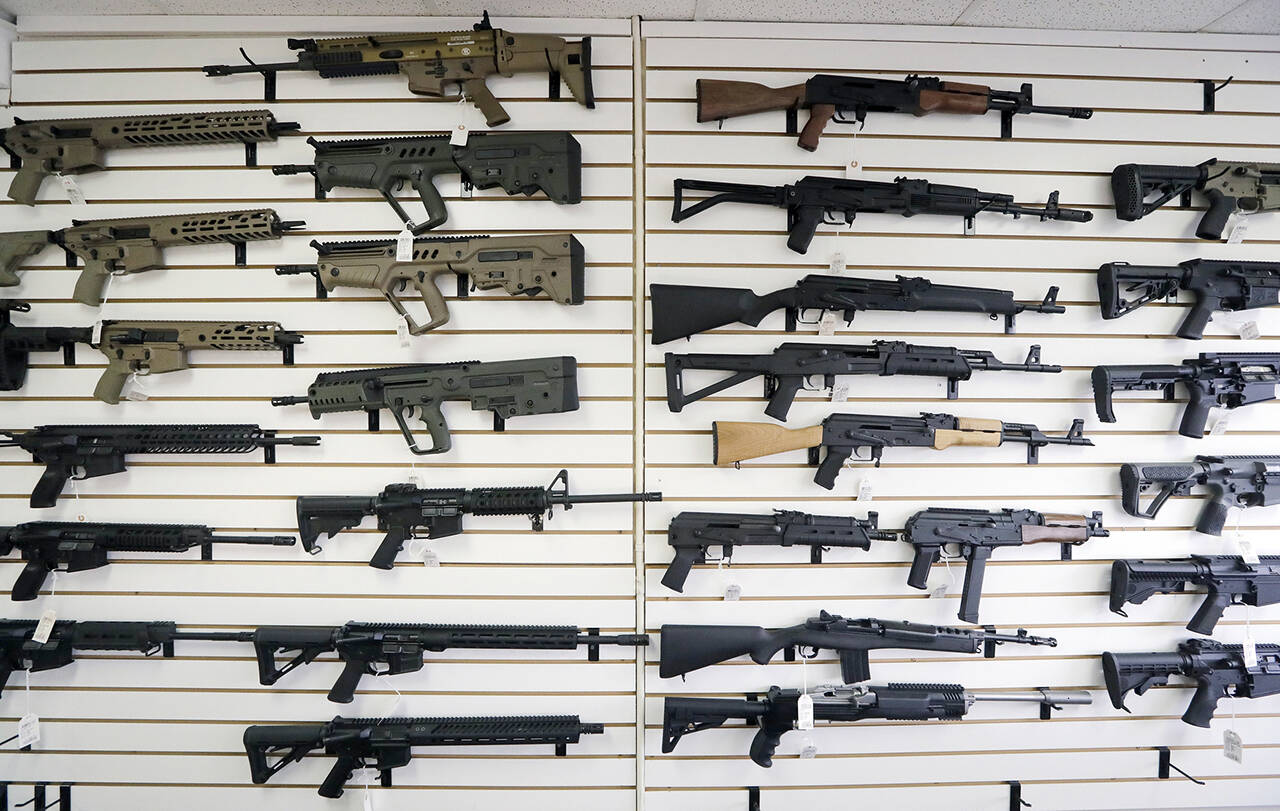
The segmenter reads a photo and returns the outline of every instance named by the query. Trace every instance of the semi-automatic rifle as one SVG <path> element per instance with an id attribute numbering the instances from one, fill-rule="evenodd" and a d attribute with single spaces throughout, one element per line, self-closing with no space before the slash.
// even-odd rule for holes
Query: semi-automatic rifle
<path id="1" fill-rule="evenodd" d="M 1182 208 L 1190 207 L 1192 190 L 1203 192 L 1210 206 L 1197 226 L 1196 236 L 1202 239 L 1219 240 L 1232 213 L 1245 215 L 1280 209 L 1280 164 L 1219 161 L 1213 158 L 1195 166 L 1179 166 L 1127 164 L 1116 166 L 1111 177 L 1117 219 L 1129 221 L 1138 220 L 1176 197 L 1180 197 Z M 1147 201 L 1154 194 L 1156 199 Z"/>
<path id="2" fill-rule="evenodd" d="M 1280 304 L 1280 262 L 1193 259 L 1174 266 L 1141 266 L 1118 262 L 1104 264 L 1098 270 L 1098 285 L 1101 313 L 1104 319 L 1118 318 L 1150 302 L 1161 300 L 1172 302 L 1180 290 L 1192 293 L 1196 300 L 1175 334 L 1179 337 L 1199 340 L 1215 311 L 1235 312 Z M 1125 294 L 1137 292 L 1137 296 L 1127 299 Z"/>
<path id="3" fill-rule="evenodd" d="M 1140 560 L 1115 560 L 1112 567 L 1110 590 L 1110 610 L 1122 616 L 1128 616 L 1123 608 L 1127 603 L 1140 604 L 1155 594 L 1174 594 L 1189 593 L 1188 585 L 1207 589 L 1204 601 L 1185 628 L 1196 633 L 1210 635 L 1227 607 L 1234 605 L 1265 606 L 1280 602 L 1280 556 L 1259 556 L 1257 564 L 1248 563 L 1241 556 L 1223 555 L 1193 555 L 1184 559 Z"/>
<path id="4" fill-rule="evenodd" d="M 1194 528 L 1197 532 L 1221 536 L 1230 507 L 1246 508 L 1273 505 L 1280 497 L 1280 456 L 1201 456 L 1195 457 L 1191 463 L 1126 463 L 1121 466 L 1122 507 L 1127 514 L 1142 518 L 1153 519 L 1169 497 L 1188 495 L 1194 486 L 1208 487 L 1210 494 Z M 1160 490 L 1145 509 L 1140 506 L 1141 495 L 1154 489 Z"/>

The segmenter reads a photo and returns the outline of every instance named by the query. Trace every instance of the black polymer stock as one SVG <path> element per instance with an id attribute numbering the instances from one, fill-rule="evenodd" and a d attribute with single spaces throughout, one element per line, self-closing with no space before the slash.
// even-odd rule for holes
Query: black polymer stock
<path id="1" fill-rule="evenodd" d="M 1280 498 L 1280 456 L 1196 456 L 1191 463 L 1125 463 L 1120 468 L 1123 510 L 1128 514 L 1140 518 L 1153 519 L 1167 500 L 1174 495 L 1185 496 L 1196 486 L 1206 487 L 1210 494 L 1195 525 L 1195 531 L 1216 536 L 1222 534 L 1229 510 L 1233 506 L 1243 508 L 1270 506 Z M 1159 490 L 1146 508 L 1141 507 L 1141 494 L 1153 490 Z"/>
<path id="2" fill-rule="evenodd" d="M 1101 313 L 1104 319 L 1119 318 L 1148 303 L 1161 300 L 1172 302 L 1180 290 L 1195 295 L 1195 302 L 1176 332 L 1178 337 L 1197 340 L 1202 338 L 1204 329 L 1216 311 L 1235 312 L 1265 307 L 1280 303 L 1280 262 L 1194 259 L 1172 266 L 1146 266 L 1117 262 L 1104 264 L 1099 269 L 1097 278 Z M 1126 298 L 1125 293 L 1137 293 L 1136 297 Z"/>
<path id="3" fill-rule="evenodd" d="M 936 184 L 923 179 L 898 178 L 891 182 L 883 182 L 812 176 L 806 176 L 793 185 L 771 186 L 679 179 L 674 180 L 673 222 L 680 222 L 721 203 L 732 202 L 781 207 L 787 210 L 788 247 L 797 253 L 805 254 L 820 224 L 850 226 L 859 213 L 884 213 L 910 217 L 919 214 L 953 215 L 964 218 L 966 233 L 971 233 L 975 216 L 982 212 L 1006 214 L 1016 219 L 1024 215 L 1038 217 L 1041 221 L 1056 220 L 1090 222 L 1093 212 L 1059 208 L 1057 191 L 1052 192 L 1043 208 L 1017 205 L 1011 195 L 984 192 L 974 188 Z M 713 192 L 712 196 L 683 208 L 684 191 Z"/>
<path id="4" fill-rule="evenodd" d="M 1015 316 L 1023 311 L 1053 314 L 1065 313 L 1065 307 L 1056 304 L 1059 287 L 1050 287 L 1041 302 L 1017 302 L 1009 290 L 935 284 L 926 278 L 897 276 L 894 280 L 885 280 L 814 274 L 803 278 L 793 286 L 757 296 L 751 289 L 683 285 L 651 284 L 652 341 L 655 345 L 736 323 L 758 326 L 765 317 L 779 309 L 785 310 L 785 331 L 795 332 L 799 324 L 817 324 L 801 320 L 806 311 L 830 311 L 840 313 L 846 325 L 851 324 L 856 314 L 862 311 L 916 312 L 921 311 L 982 313 L 995 320 L 1003 317 L 1005 333 L 1014 333 Z"/>
<path id="5" fill-rule="evenodd" d="M 1193 555 L 1184 559 L 1138 560 L 1115 560 L 1112 567 L 1110 589 L 1110 611 L 1128 617 L 1123 608 L 1127 603 L 1140 604 L 1156 594 L 1175 594 L 1190 593 L 1188 586 L 1206 588 L 1205 599 L 1185 628 L 1196 633 L 1207 635 L 1212 634 L 1225 609 L 1232 605 L 1265 606 L 1280 602 L 1280 556 L 1259 556 L 1257 564 L 1248 563 L 1241 556 L 1225 555 Z"/>

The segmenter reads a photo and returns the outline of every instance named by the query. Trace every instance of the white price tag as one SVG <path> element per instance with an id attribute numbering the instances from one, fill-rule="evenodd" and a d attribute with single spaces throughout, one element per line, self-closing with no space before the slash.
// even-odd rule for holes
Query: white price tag
<path id="1" fill-rule="evenodd" d="M 725 601 L 737 601 L 740 599 L 742 592 L 742 587 L 738 582 L 726 584 L 723 596 Z"/>
<path id="2" fill-rule="evenodd" d="M 845 177 L 849 179 L 861 177 L 862 172 L 862 164 L 856 159 L 852 158 L 845 163 Z"/>
<path id="3" fill-rule="evenodd" d="M 414 246 L 414 235 L 407 227 L 397 234 L 396 241 L 396 261 L 401 262 L 408 262 L 413 260 Z"/>
<path id="4" fill-rule="evenodd" d="M 1241 736 L 1235 731 L 1230 729 L 1224 731 L 1223 740 L 1223 755 L 1229 759 L 1242 764 L 1243 760 L 1243 744 Z"/>
<path id="5" fill-rule="evenodd" d="M 939 599 L 946 598 L 948 591 L 948 585 L 941 585 L 930 590 L 929 597 L 931 599 Z"/>
<path id="6" fill-rule="evenodd" d="M 812 696 L 806 693 L 798 697 L 797 704 L 797 717 L 796 728 L 800 730 L 812 730 L 814 727 L 814 708 Z"/>
<path id="7" fill-rule="evenodd" d="M 806 737 L 803 741 L 800 752 L 800 759 L 812 759 L 816 757 L 818 753 L 818 748 L 811 738 Z"/>
<path id="8" fill-rule="evenodd" d="M 456 146 L 466 146 L 469 135 L 469 130 L 464 123 L 458 123 L 453 129 L 451 135 L 450 144 Z"/>
<path id="9" fill-rule="evenodd" d="M 400 345 L 403 349 L 411 346 L 411 336 L 406 318 L 400 318 L 396 326 L 396 335 Z"/>
<path id="10" fill-rule="evenodd" d="M 411 468 L 406 478 L 406 481 L 415 487 L 421 488 L 422 484 L 422 480 L 420 475 L 416 468 Z"/>
<path id="11" fill-rule="evenodd" d="M 47 643 L 54 628 L 56 620 L 56 611 L 53 609 L 46 609 L 42 614 L 34 632 L 32 636 L 32 641 L 42 645 Z"/>
<path id="12" fill-rule="evenodd" d="M 832 336 L 840 322 L 837 312 L 829 310 L 823 312 L 818 325 L 818 334 L 821 336 Z"/>
<path id="13" fill-rule="evenodd" d="M 843 274 L 846 270 L 846 258 L 842 252 L 837 252 L 832 255 L 829 264 L 831 274 Z"/>
<path id="14" fill-rule="evenodd" d="M 407 546 L 407 551 L 410 557 L 422 562 L 429 567 L 439 567 L 441 563 L 438 554 L 431 546 L 428 540 L 419 538 L 415 538 L 410 540 Z"/>
<path id="15" fill-rule="evenodd" d="M 149 395 L 141 385 L 138 375 L 136 373 L 128 377 L 122 391 L 123 397 L 130 401 L 145 401 L 149 399 Z"/>
<path id="16" fill-rule="evenodd" d="M 849 384 L 845 383 L 838 383 L 832 386 L 831 395 L 831 402 L 842 403 L 848 401 Z"/>
<path id="17" fill-rule="evenodd" d="M 1236 530 L 1235 539 L 1242 561 L 1251 566 L 1258 566 L 1260 563 L 1260 559 L 1253 544 L 1252 540 Z"/>
<path id="18" fill-rule="evenodd" d="M 91 339 L 90 343 L 96 346 L 101 344 L 102 339 L 103 323 L 102 321 L 98 321 L 92 326 L 91 335 Z"/>
<path id="19" fill-rule="evenodd" d="M 86 206 L 87 202 L 83 192 L 74 178 L 69 175 L 58 175 L 61 183 L 72 206 Z"/>
<path id="20" fill-rule="evenodd" d="M 1242 658 L 1246 668 L 1250 669 L 1254 669 L 1258 668 L 1257 644 L 1251 635 L 1247 635 L 1242 644 Z"/>
<path id="21" fill-rule="evenodd" d="M 1243 242 L 1247 234 L 1248 226 L 1248 221 L 1247 217 L 1239 216 L 1227 239 L 1228 244 L 1238 244 Z"/>
<path id="22" fill-rule="evenodd" d="M 1229 425 L 1229 413 L 1223 412 L 1219 418 L 1213 424 L 1209 431 L 1210 436 L 1218 436 L 1223 435 L 1227 432 Z"/>
<path id="23" fill-rule="evenodd" d="M 856 500 L 860 502 L 872 501 L 872 484 L 870 476 L 866 475 L 861 478 L 858 485 L 857 495 Z"/>
<path id="24" fill-rule="evenodd" d="M 18 723 L 18 746 L 21 748 L 32 746 L 40 740 L 40 735 L 39 718 L 33 714 L 28 714 L 21 717 Z"/>
<path id="25" fill-rule="evenodd" d="M 1239 330 L 1240 337 L 1244 340 L 1254 340 L 1259 338 L 1261 334 L 1257 321 L 1253 320 L 1249 320 L 1240 325 Z"/>

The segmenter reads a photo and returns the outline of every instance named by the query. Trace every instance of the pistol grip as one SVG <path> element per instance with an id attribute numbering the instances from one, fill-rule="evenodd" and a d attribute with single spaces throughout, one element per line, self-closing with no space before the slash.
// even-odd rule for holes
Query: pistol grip
<path id="1" fill-rule="evenodd" d="M 705 557 L 698 549 L 692 548 L 676 549 L 675 556 L 669 565 L 661 580 L 663 585 L 677 592 L 682 593 L 688 575 L 693 565 Z"/>
<path id="2" fill-rule="evenodd" d="M 1222 233 L 1231 215 L 1237 208 L 1237 199 L 1226 195 L 1217 188 L 1209 188 L 1204 191 L 1209 203 L 1209 208 L 1201 220 L 1196 230 L 1196 236 L 1201 239 L 1212 240 L 1222 239 Z"/>
<path id="3" fill-rule="evenodd" d="M 25 160 L 22 166 L 16 173 L 11 182 L 8 192 L 8 197 L 22 204 L 30 206 L 34 205 L 36 198 L 45 178 L 50 172 L 43 162 L 35 160 Z"/>
<path id="4" fill-rule="evenodd" d="M 788 248 L 804 255 L 807 251 L 819 225 L 822 221 L 824 212 L 820 206 L 806 205 L 797 207 L 789 212 L 789 234 L 787 244 Z"/>
<path id="5" fill-rule="evenodd" d="M 126 370 L 122 371 L 115 363 L 109 363 L 107 368 L 101 376 L 94 390 L 94 398 L 102 402 L 110 404 L 119 404 L 121 397 L 121 393 L 130 373 Z"/>
<path id="6" fill-rule="evenodd" d="M 1195 530 L 1201 533 L 1216 536 L 1221 536 L 1231 506 L 1224 499 L 1225 493 L 1223 497 L 1217 497 L 1206 500 L 1205 505 L 1196 523 Z"/>
<path id="7" fill-rule="evenodd" d="M 329 701 L 337 703 L 351 703 L 354 697 L 354 693 L 362 676 L 367 672 L 366 663 L 356 660 L 347 660 L 342 672 L 327 695 Z"/>
<path id="8" fill-rule="evenodd" d="M 1192 382 L 1188 387 L 1189 400 L 1180 423 L 1179 434 L 1191 438 L 1203 438 L 1209 413 L 1215 402 L 1214 398 Z"/>
<path id="9" fill-rule="evenodd" d="M 428 324 L 418 325 L 407 312 L 392 290 L 385 292 L 388 300 L 400 315 L 406 319 L 411 334 L 419 335 L 444 325 L 449 321 L 450 317 L 446 302 L 433 278 L 425 275 L 420 281 L 415 278 L 413 285 L 420 295 L 428 313 Z"/>
<path id="10" fill-rule="evenodd" d="M 103 296 L 110 274 L 102 261 L 86 261 L 75 284 L 73 291 L 73 299 L 78 302 L 90 306 L 100 306 L 103 302 Z"/>
<path id="11" fill-rule="evenodd" d="M 395 560 L 398 554 L 403 548 L 404 542 L 409 539 L 411 533 L 407 526 L 391 526 L 370 560 L 370 566 L 384 570 L 388 570 L 394 567 Z"/>
<path id="12" fill-rule="evenodd" d="M 941 545 L 927 544 L 915 544 L 915 551 L 907 581 L 908 585 L 914 588 L 921 589 L 927 588 L 927 579 L 933 565 L 938 562 L 941 555 Z"/>
<path id="13" fill-rule="evenodd" d="M 462 83 L 463 93 L 467 100 L 474 104 L 485 115 L 487 127 L 497 127 L 508 122 L 510 117 L 488 88 L 484 78 L 468 79 Z"/>
<path id="14" fill-rule="evenodd" d="M 439 192 L 434 185 L 432 176 L 425 175 L 413 185 L 417 191 L 427 213 L 427 220 L 411 229 L 415 234 L 434 228 L 446 222 L 448 218 L 448 212 L 444 201 Z"/>
<path id="15" fill-rule="evenodd" d="M 1216 624 L 1232 601 L 1231 593 L 1211 589 L 1204 601 L 1186 627 L 1190 631 L 1200 634 L 1209 635 L 1213 633 Z"/>
<path id="16" fill-rule="evenodd" d="M 799 375 L 792 376 L 781 376 L 777 378 L 776 387 L 765 409 L 765 414 L 779 421 L 785 422 L 791 406 L 803 383 L 803 378 Z"/>
<path id="17" fill-rule="evenodd" d="M 16 601 L 30 601 L 37 598 L 39 591 L 52 567 L 47 565 L 45 561 L 37 557 L 30 560 L 26 563 L 16 580 L 11 591 L 11 600 Z"/>
<path id="18" fill-rule="evenodd" d="M 1202 338 L 1205 327 L 1212 319 L 1212 313 L 1222 308 L 1222 298 L 1200 294 L 1196 302 L 1178 329 L 1176 335 L 1181 338 L 1197 340 Z"/>
<path id="19" fill-rule="evenodd" d="M 815 104 L 810 107 L 810 116 L 799 136 L 797 143 L 803 149 L 812 152 L 816 151 L 822 134 L 826 126 L 835 114 L 836 110 L 834 104 Z"/>
<path id="20" fill-rule="evenodd" d="M 434 400 L 430 403 L 417 406 L 420 412 L 422 420 L 432 439 L 432 446 L 424 450 L 417 445 L 417 439 L 408 424 L 407 417 L 416 406 L 385 403 L 384 407 L 391 411 L 412 453 L 419 455 L 426 455 L 444 453 L 451 449 L 451 436 L 442 412 L 440 402 Z"/>

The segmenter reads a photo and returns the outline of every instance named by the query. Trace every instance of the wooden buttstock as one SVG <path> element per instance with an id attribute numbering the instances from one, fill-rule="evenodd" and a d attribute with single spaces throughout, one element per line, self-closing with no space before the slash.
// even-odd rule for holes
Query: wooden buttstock
<path id="1" fill-rule="evenodd" d="M 756 83 L 724 80 L 700 79 L 696 81 L 697 121 L 701 123 L 762 112 L 788 109 L 802 105 L 805 94 L 805 85 L 801 84 L 779 88 L 772 88 Z"/>
<path id="2" fill-rule="evenodd" d="M 814 104 L 810 109 L 810 116 L 798 138 L 798 145 L 802 148 L 811 152 L 816 150 L 821 136 L 827 124 L 835 114 L 836 110 L 835 106 L 830 104 Z"/>
<path id="3" fill-rule="evenodd" d="M 979 431 L 970 431 L 942 429 L 935 432 L 934 449 L 940 450 L 955 446 L 968 446 L 997 447 L 1001 445 L 1002 437 L 999 432 Z"/>
<path id="4" fill-rule="evenodd" d="M 948 85 L 949 89 L 960 88 L 976 88 L 981 94 L 974 92 L 954 92 L 922 90 L 919 97 L 919 105 L 916 115 L 922 115 L 933 112 L 964 114 L 986 114 L 988 106 L 987 88 L 970 85 Z"/>
<path id="5" fill-rule="evenodd" d="M 766 456 L 787 451 L 820 446 L 822 441 L 823 429 L 821 424 L 804 428 L 792 429 L 765 423 L 733 422 L 713 421 L 713 463 L 721 466 L 734 464 L 743 460 Z"/>

